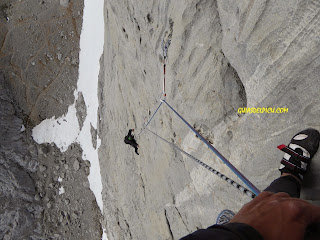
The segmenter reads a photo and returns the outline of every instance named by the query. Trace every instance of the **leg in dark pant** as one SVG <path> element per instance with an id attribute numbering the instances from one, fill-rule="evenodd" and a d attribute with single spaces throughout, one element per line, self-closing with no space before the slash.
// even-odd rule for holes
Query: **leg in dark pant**
<path id="1" fill-rule="evenodd" d="M 282 192 L 288 193 L 291 197 L 299 198 L 300 196 L 301 185 L 299 183 L 293 176 L 283 176 L 273 181 L 264 191 L 267 191 L 275 193 Z"/>
<path id="2" fill-rule="evenodd" d="M 138 150 L 137 146 L 136 148 L 135 146 L 135 153 L 139 155 Z"/>

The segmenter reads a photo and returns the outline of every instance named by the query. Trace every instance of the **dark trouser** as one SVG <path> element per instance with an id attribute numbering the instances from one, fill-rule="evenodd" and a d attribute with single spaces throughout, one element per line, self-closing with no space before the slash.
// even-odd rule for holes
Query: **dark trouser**
<path id="1" fill-rule="evenodd" d="M 130 145 L 135 148 L 135 152 L 138 154 L 137 150 L 138 152 L 138 145 L 134 139 Z"/>
<path id="2" fill-rule="evenodd" d="M 138 145 L 135 139 L 131 139 L 131 140 L 126 139 L 124 140 L 126 144 L 130 144 L 134 149 L 135 147 L 135 151 L 138 155 Z"/>
<path id="3" fill-rule="evenodd" d="M 299 183 L 294 177 L 290 176 L 283 176 L 285 177 L 281 177 L 273 181 L 264 191 L 267 191 L 275 193 L 282 192 L 288 193 L 291 197 L 299 198 L 300 196 L 301 185 Z"/>

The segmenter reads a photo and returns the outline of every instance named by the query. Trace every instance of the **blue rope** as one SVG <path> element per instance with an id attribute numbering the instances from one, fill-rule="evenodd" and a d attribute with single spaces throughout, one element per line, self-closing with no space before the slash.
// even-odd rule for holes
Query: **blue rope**
<path id="1" fill-rule="evenodd" d="M 147 127 L 157 112 L 161 106 L 163 102 L 162 101 L 152 116 L 148 122 L 145 126 L 145 129 Z"/>
<path id="2" fill-rule="evenodd" d="M 199 164 L 208 170 L 212 172 L 219 177 L 227 182 L 231 185 L 235 187 L 245 194 L 252 198 L 256 197 L 256 195 L 252 192 L 226 176 L 218 171 L 214 169 L 200 160 L 196 158 L 190 154 L 186 152 L 185 151 L 174 144 L 163 138 L 147 128 L 145 129 L 147 130 L 156 136 L 174 147 L 187 156 L 192 159 Z"/>
<path id="3" fill-rule="evenodd" d="M 259 195 L 260 191 L 240 172 L 221 154 L 199 133 L 181 116 L 180 117 L 179 113 L 174 110 L 166 101 L 167 100 L 162 100 L 160 101 L 166 103 L 169 108 L 189 127 L 210 149 L 230 168 L 248 187 L 255 195 Z"/>
<path id="4" fill-rule="evenodd" d="M 161 106 L 163 102 L 161 102 L 159 106 L 158 106 L 156 110 L 148 122 L 143 128 L 142 130 L 141 128 L 141 130 L 137 136 L 141 136 L 139 135 L 143 132 L 144 128 L 145 130 L 146 128 L 149 124 L 153 118 L 154 117 Z"/>

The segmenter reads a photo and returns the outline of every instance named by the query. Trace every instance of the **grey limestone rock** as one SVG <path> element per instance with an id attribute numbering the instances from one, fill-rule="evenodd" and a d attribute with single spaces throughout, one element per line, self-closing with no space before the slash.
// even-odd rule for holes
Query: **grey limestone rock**
<path id="1" fill-rule="evenodd" d="M 74 170 L 77 171 L 79 170 L 80 166 L 78 160 L 74 160 L 73 165 Z"/>
<path id="2" fill-rule="evenodd" d="M 93 146 L 96 150 L 97 146 L 97 129 L 95 129 L 92 125 L 91 123 L 91 129 L 90 129 L 92 141 Z"/>
<path id="3" fill-rule="evenodd" d="M 87 110 L 86 105 L 84 100 L 83 95 L 80 91 L 78 94 L 78 98 L 76 102 L 77 116 L 80 128 L 81 130 L 83 126 L 83 122 L 84 122 L 87 115 Z"/>
<path id="4" fill-rule="evenodd" d="M 68 7 L 70 0 L 60 0 L 60 5 L 66 7 Z"/>
<path id="5" fill-rule="evenodd" d="M 75 14 L 79 11 L 82 12 L 83 4 L 83 0 L 77 1 L 73 0 L 49 1 L 29 1 L 5 0 L 0 3 L 0 46 L 1 50 L 0 61 L 2 70 L 9 81 L 14 94 L 13 96 L 17 103 L 28 118 L 28 123 L 35 125 L 45 118 L 57 117 L 65 114 L 70 104 L 74 103 L 74 97 L 73 93 L 76 87 L 78 72 L 79 41 L 82 23 L 82 14 Z M 62 61 L 66 58 L 73 59 L 73 61 Z M 55 56 L 62 59 L 57 61 Z M 59 52 L 64 55 L 59 57 Z M 8 17 L 11 21 L 5 21 Z"/>
<path id="6" fill-rule="evenodd" d="M 36 145 L 31 138 L 31 128 L 45 118 L 58 117 L 66 113 L 69 105 L 74 103 L 74 92 L 78 77 L 79 53 L 79 44 L 82 21 L 83 0 L 37 1 L 3 0 L 0 4 L 0 62 L 1 66 L 0 83 L 0 214 L 0 239 L 101 239 L 101 215 L 94 196 L 89 187 L 87 176 L 88 171 L 82 166 L 82 148 L 76 144 L 71 146 L 65 153 L 61 153 L 56 146 L 49 144 Z M 80 94 L 77 105 L 79 124 L 82 124 L 86 116 L 86 106 Z M 63 194 L 59 195 L 59 188 L 66 190 Z"/>
<path id="7" fill-rule="evenodd" d="M 99 155 L 104 187 L 105 225 L 110 239 L 178 239 L 189 232 L 212 225 L 223 209 L 239 210 L 241 206 L 251 199 L 178 152 L 173 147 L 146 131 L 138 134 L 159 104 L 159 99 L 163 90 L 164 71 L 162 42 L 172 41 L 167 50 L 167 59 L 165 72 L 167 100 L 181 115 L 201 132 L 234 165 L 261 190 L 279 176 L 278 167 L 283 154 L 276 149 L 277 145 L 288 142 L 295 133 L 307 127 L 313 127 L 320 130 L 319 73 L 320 2 L 316 0 L 273 1 L 259 0 L 222 0 L 212 1 L 208 0 L 164 1 L 157 0 L 131 3 L 105 1 L 105 43 L 99 87 L 100 112 L 99 135 L 102 140 Z M 236 181 L 241 182 L 176 116 L 164 103 L 148 127 L 163 137 Z M 305 199 L 320 200 L 319 165 L 317 160 L 311 170 L 302 194 Z M 288 113 L 278 114 L 239 114 L 237 109 L 247 107 L 276 107 L 288 108 Z M 129 128 L 134 128 L 139 146 L 139 157 L 122 141 Z"/>
<path id="8" fill-rule="evenodd" d="M 0 212 L 0 239 L 22 239 L 22 236 L 31 237 L 41 237 L 42 232 L 33 232 L 37 224 L 41 222 L 41 218 L 42 208 L 39 202 L 35 200 L 34 196 L 36 192 L 36 187 L 34 181 L 30 176 L 36 169 L 37 164 L 35 152 L 29 151 L 28 142 L 25 133 L 20 131 L 22 122 L 16 115 L 16 111 L 13 104 L 13 99 L 8 86 L 9 86 L 4 78 L 3 74 L 0 74 L 0 127 L 1 131 L 0 148 L 0 179 L 1 183 L 0 190 L 1 201 Z"/>

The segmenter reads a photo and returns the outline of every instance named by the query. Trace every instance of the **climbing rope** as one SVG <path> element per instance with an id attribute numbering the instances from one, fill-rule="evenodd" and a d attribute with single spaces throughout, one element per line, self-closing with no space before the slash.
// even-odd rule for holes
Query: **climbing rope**
<path id="1" fill-rule="evenodd" d="M 210 149 L 230 168 L 247 186 L 255 195 L 259 195 L 260 192 L 247 178 L 238 170 L 218 151 L 199 133 L 186 121 L 183 117 L 166 102 L 166 100 L 162 100 L 160 101 L 166 103 L 169 108 L 189 127 Z"/>
<path id="2" fill-rule="evenodd" d="M 235 187 L 243 193 L 247 195 L 252 198 L 256 197 L 256 195 L 252 192 L 239 184 L 233 180 L 229 178 L 223 174 L 209 166 L 200 160 L 196 158 L 190 154 L 186 152 L 185 151 L 174 144 L 163 138 L 147 128 L 145 129 L 147 130 L 162 140 L 171 145 L 182 153 L 184 154 L 202 166 L 208 170 L 212 172 L 230 184 Z"/>
<path id="3" fill-rule="evenodd" d="M 186 155 L 191 158 L 204 167 L 232 185 L 236 187 L 241 191 L 249 196 L 253 198 L 258 195 L 259 195 L 260 191 L 239 171 L 217 150 L 199 133 L 195 129 L 175 110 L 166 102 L 165 81 L 165 73 L 168 53 L 168 49 L 171 43 L 169 38 L 165 43 L 164 39 L 161 45 L 163 52 L 163 67 L 164 71 L 163 90 L 162 94 L 163 96 L 160 101 L 160 103 L 153 115 L 145 125 L 138 135 L 138 136 L 144 131 L 142 130 L 146 129 L 166 142 L 173 145 L 173 146 Z M 213 152 L 233 171 L 247 186 L 250 190 L 247 189 L 237 183 L 219 172 L 209 166 L 191 155 L 187 153 L 183 150 L 159 136 L 147 128 L 147 127 L 158 111 L 162 104 L 164 103 L 184 122 Z"/>
<path id="4" fill-rule="evenodd" d="M 166 96 L 165 87 L 165 71 L 167 60 L 168 53 L 168 49 L 171 43 L 171 40 L 169 39 L 165 42 L 163 39 L 161 46 L 161 47 L 163 51 L 163 62 L 164 76 L 163 87 L 163 91 L 161 95 L 160 99 L 163 98 L 164 100 Z M 153 115 L 149 120 L 147 123 L 145 123 L 143 128 L 142 128 L 137 136 L 140 136 L 144 130 L 149 124 L 161 106 L 162 105 L 162 101 L 156 110 Z"/>
<path id="5" fill-rule="evenodd" d="M 150 123 L 151 121 L 154 117 L 160 108 L 163 102 L 160 102 L 159 106 L 157 108 L 152 116 L 147 123 L 146 123 L 137 136 L 139 136 Z"/>

